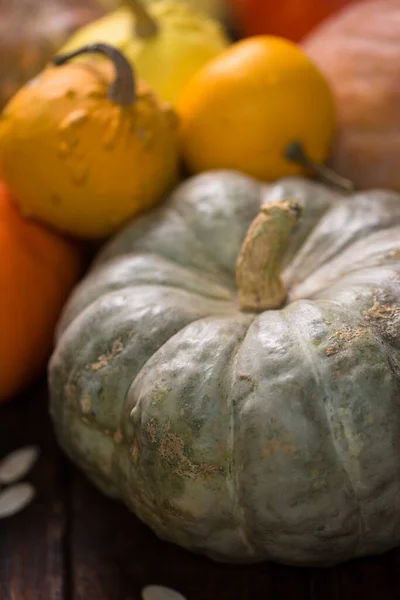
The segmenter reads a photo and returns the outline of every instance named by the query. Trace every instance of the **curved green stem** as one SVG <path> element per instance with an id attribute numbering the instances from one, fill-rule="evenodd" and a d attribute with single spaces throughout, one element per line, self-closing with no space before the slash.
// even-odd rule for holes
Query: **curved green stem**
<path id="1" fill-rule="evenodd" d="M 286 292 L 280 276 L 283 258 L 287 247 L 290 235 L 302 216 L 302 206 L 298 201 L 290 199 L 283 199 L 260 206 L 261 210 L 250 226 L 240 251 L 236 265 L 236 280 L 238 288 L 238 296 L 240 308 L 245 311 L 257 312 L 281 307 L 286 299 Z"/>
<path id="2" fill-rule="evenodd" d="M 135 19 L 135 34 L 140 38 L 149 38 L 155 36 L 159 32 L 159 27 L 155 19 L 151 15 L 141 0 L 125 0 L 124 3 L 134 13 Z"/>
<path id="3" fill-rule="evenodd" d="M 135 101 L 136 96 L 135 91 L 135 81 L 133 71 L 131 66 L 127 59 L 121 51 L 110 45 L 102 43 L 95 43 L 83 47 L 69 53 L 58 55 L 53 58 L 53 65 L 60 66 L 72 59 L 83 54 L 92 53 L 99 53 L 103 54 L 113 62 L 116 74 L 115 80 L 111 84 L 108 89 L 108 95 L 109 99 L 123 106 L 131 106 Z"/>
<path id="4" fill-rule="evenodd" d="M 307 154 L 302 144 L 297 141 L 293 141 L 286 146 L 284 153 L 286 158 L 291 161 L 301 165 L 314 172 L 321 181 L 329 185 L 332 185 L 345 192 L 351 192 L 355 190 L 353 182 L 339 175 L 325 165 L 314 162 Z"/>

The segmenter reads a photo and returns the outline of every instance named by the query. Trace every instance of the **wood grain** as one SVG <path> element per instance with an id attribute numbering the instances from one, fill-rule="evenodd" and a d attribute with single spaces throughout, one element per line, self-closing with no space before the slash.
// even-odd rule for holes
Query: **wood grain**
<path id="1" fill-rule="evenodd" d="M 190 600 L 322 600 L 353 600 L 358 597 L 370 600 L 400 600 L 400 549 L 381 556 L 352 562 L 330 569 L 299 569 L 266 563 L 254 566 L 241 567 L 218 564 L 161 541 L 123 506 L 104 497 L 65 459 L 57 448 L 47 411 L 46 390 L 43 386 L 11 404 L 0 408 L 0 458 L 12 450 L 26 444 L 37 443 L 42 447 L 42 456 L 28 478 L 37 488 L 38 494 L 33 504 L 20 514 L 0 521 L 0 600 L 141 600 L 140 590 L 147 584 L 161 584 L 177 589 Z"/>
<path id="2" fill-rule="evenodd" d="M 24 398 L 20 398 L 0 409 L 0 458 L 15 449 L 28 444 L 38 444 L 42 451 L 40 459 L 26 479 L 34 484 L 37 490 L 35 501 L 20 513 L 10 518 L 0 520 L 0 600 L 64 600 L 66 592 L 64 561 L 64 536 L 66 528 L 65 480 L 62 472 L 67 468 L 65 460 L 57 449 L 53 436 L 49 435 L 50 425 L 46 409 L 44 386 L 42 386 Z"/>

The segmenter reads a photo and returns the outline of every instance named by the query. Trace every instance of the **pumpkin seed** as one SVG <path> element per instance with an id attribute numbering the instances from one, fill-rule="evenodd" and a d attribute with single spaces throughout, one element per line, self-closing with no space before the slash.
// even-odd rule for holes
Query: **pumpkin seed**
<path id="1" fill-rule="evenodd" d="M 31 469 L 39 457 L 40 449 L 36 446 L 27 446 L 14 451 L 7 455 L 0 463 L 0 484 L 10 484 L 15 482 L 24 477 Z"/>
<path id="2" fill-rule="evenodd" d="M 181 594 L 173 589 L 162 586 L 156 585 L 148 585 L 142 589 L 142 600 L 186 600 L 186 598 Z"/>
<path id="3" fill-rule="evenodd" d="M 35 489 L 30 483 L 19 483 L 3 490 L 0 494 L 0 518 L 4 518 L 9 517 L 23 510 L 33 499 L 35 495 Z"/>

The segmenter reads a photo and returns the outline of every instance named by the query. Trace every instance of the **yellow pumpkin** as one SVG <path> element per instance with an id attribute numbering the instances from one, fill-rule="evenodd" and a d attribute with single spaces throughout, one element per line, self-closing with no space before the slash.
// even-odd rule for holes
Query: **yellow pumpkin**
<path id="1" fill-rule="evenodd" d="M 273 36 L 257 36 L 239 41 L 210 61 L 194 75 L 183 93 L 178 107 L 181 123 L 181 140 L 184 158 L 189 170 L 194 173 L 212 169 L 228 168 L 235 169 L 262 180 L 273 180 L 281 177 L 308 173 L 311 161 L 322 164 L 328 156 L 335 129 L 335 115 L 333 95 L 327 81 L 311 61 L 295 43 Z M 293 152 L 293 144 L 304 153 Z"/>
<path id="2" fill-rule="evenodd" d="M 5 108 L 0 121 L 0 173 L 24 215 L 35 217 L 52 226 L 76 236 L 88 238 L 102 238 L 111 234 L 119 228 L 123 222 L 157 203 L 177 179 L 178 169 L 177 125 L 176 115 L 169 105 L 162 104 L 147 85 L 139 81 L 135 83 L 131 66 L 121 52 L 110 46 L 99 44 L 85 47 L 70 55 L 60 55 L 55 61 L 56 65 L 48 68 L 18 92 Z M 67 62 L 74 57 L 89 52 L 99 52 L 108 56 L 112 61 Z"/>
<path id="3" fill-rule="evenodd" d="M 108 43 L 121 49 L 130 61 L 138 75 L 152 87 L 162 100 L 176 104 L 182 91 L 191 77 L 198 69 L 228 46 L 229 42 L 220 23 L 200 11 L 194 9 L 195 1 L 190 2 L 179 0 L 160 0 L 147 5 L 138 0 L 129 0 L 122 7 L 84 27 L 72 36 L 60 52 L 70 52 L 85 44 L 96 42 Z"/>

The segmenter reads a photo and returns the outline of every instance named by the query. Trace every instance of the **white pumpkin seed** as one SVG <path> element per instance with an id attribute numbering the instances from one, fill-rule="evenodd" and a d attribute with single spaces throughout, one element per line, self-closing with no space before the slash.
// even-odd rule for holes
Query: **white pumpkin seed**
<path id="1" fill-rule="evenodd" d="M 39 456 L 41 450 L 36 446 L 27 446 L 16 450 L 7 455 L 5 458 L 0 461 L 0 484 L 10 484 L 15 482 L 24 477 L 32 468 Z"/>
<path id="2" fill-rule="evenodd" d="M 172 589 L 163 586 L 157 585 L 148 585 L 142 589 L 142 600 L 187 600 L 184 596 L 178 592 Z"/>
<path id="3" fill-rule="evenodd" d="M 33 499 L 35 495 L 35 489 L 30 483 L 18 483 L 3 490 L 0 494 L 0 518 L 4 518 L 9 517 L 23 510 Z"/>

